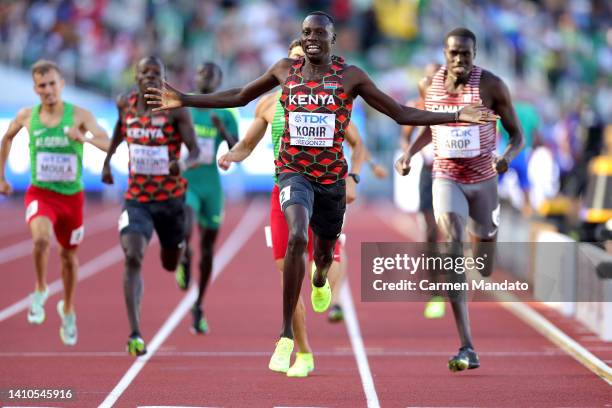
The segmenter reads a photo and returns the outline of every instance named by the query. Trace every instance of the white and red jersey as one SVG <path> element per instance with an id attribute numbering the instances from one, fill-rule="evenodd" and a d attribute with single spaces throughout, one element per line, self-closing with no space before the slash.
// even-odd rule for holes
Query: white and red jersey
<path id="1" fill-rule="evenodd" d="M 477 125 L 462 123 L 431 126 L 435 157 L 433 169 L 433 177 L 450 179 L 462 183 L 478 183 L 489 179 L 497 175 L 492 165 L 496 144 L 496 126 L 493 122 L 482 125 Z M 480 67 L 474 66 L 470 75 L 468 82 L 460 93 L 452 94 L 447 91 L 444 85 L 447 69 L 443 65 L 434 76 L 425 96 L 425 110 L 436 112 L 455 112 L 465 106 L 472 104 L 483 104 L 480 95 L 480 82 L 482 71 Z M 488 111 L 493 112 L 488 108 L 484 107 Z"/>

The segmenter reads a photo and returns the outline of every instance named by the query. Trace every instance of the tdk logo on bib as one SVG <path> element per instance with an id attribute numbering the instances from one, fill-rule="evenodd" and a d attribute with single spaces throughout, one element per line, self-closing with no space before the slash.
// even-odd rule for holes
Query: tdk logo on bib
<path id="1" fill-rule="evenodd" d="M 303 114 L 305 115 L 296 114 L 295 117 L 295 123 L 319 124 L 328 124 L 327 120 L 329 119 L 329 114 Z"/>
<path id="2" fill-rule="evenodd" d="M 333 146 L 335 123 L 335 114 L 306 113 L 302 112 L 289 112 L 289 116 L 288 120 L 290 136 L 290 144 L 294 146 L 325 147 L 329 147 Z"/>

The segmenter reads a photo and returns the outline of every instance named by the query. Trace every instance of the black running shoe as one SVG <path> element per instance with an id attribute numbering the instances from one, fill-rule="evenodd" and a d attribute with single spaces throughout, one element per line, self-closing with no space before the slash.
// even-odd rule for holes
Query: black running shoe
<path id="1" fill-rule="evenodd" d="M 209 330 L 208 324 L 203 312 L 200 307 L 194 305 L 191 310 L 193 319 L 191 330 L 193 334 L 207 334 Z"/>
<path id="2" fill-rule="evenodd" d="M 462 371 L 468 369 L 475 369 L 480 367 L 479 357 L 475 351 L 470 347 L 460 347 L 458 354 L 454 356 L 449 360 L 448 365 L 449 370 L 453 372 Z"/>

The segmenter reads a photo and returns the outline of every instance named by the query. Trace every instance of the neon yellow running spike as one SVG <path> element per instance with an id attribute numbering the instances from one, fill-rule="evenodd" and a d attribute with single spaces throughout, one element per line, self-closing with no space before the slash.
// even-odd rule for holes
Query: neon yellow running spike
<path id="1" fill-rule="evenodd" d="M 322 313 L 326 311 L 330 306 L 332 297 L 332 293 L 330 285 L 328 280 L 326 279 L 324 287 L 316 287 L 312 282 L 311 284 L 312 288 L 311 297 L 312 306 L 314 311 L 318 313 Z"/>
<path id="2" fill-rule="evenodd" d="M 287 372 L 287 377 L 307 377 L 309 373 L 314 370 L 314 361 L 312 353 L 300 353 L 298 352 L 294 363 Z"/>
<path id="3" fill-rule="evenodd" d="M 439 296 L 433 296 L 427 303 L 424 312 L 424 317 L 428 319 L 437 319 L 442 318 L 445 314 L 445 301 L 443 297 Z"/>
<path id="4" fill-rule="evenodd" d="M 185 266 L 181 263 L 179 263 L 175 273 L 175 277 L 178 287 L 182 290 L 186 290 L 188 285 L 185 269 Z"/>
<path id="5" fill-rule="evenodd" d="M 289 370 L 290 360 L 294 345 L 294 341 L 291 339 L 285 337 L 281 337 L 279 341 L 277 342 L 275 350 L 270 360 L 269 365 L 269 369 L 273 371 L 286 373 Z"/>

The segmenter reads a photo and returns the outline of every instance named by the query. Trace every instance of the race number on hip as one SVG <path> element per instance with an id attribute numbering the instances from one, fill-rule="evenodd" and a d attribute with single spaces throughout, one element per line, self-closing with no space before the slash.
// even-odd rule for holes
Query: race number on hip
<path id="1" fill-rule="evenodd" d="M 290 144 L 294 146 L 329 147 L 333 146 L 335 123 L 335 114 L 310 113 L 298 112 L 289 112 L 289 120 Z"/>
<path id="2" fill-rule="evenodd" d="M 77 176 L 77 158 L 75 154 L 50 153 L 46 152 L 38 152 L 36 155 L 36 177 L 39 182 L 71 181 L 75 181 Z"/>
<path id="3" fill-rule="evenodd" d="M 152 146 L 136 145 L 134 144 L 130 146 L 130 168 L 132 173 L 154 175 L 165 175 L 169 173 L 168 167 L 169 163 L 168 146 Z"/>
<path id="4" fill-rule="evenodd" d="M 439 157 L 446 158 L 471 158 L 480 155 L 480 139 L 479 126 L 445 126 L 435 125 L 437 142 L 437 153 Z"/>
<path id="5" fill-rule="evenodd" d="M 199 162 L 203 164 L 210 164 L 214 162 L 215 156 L 215 140 L 211 138 L 206 138 L 198 137 L 197 140 L 200 152 L 199 157 Z"/>

